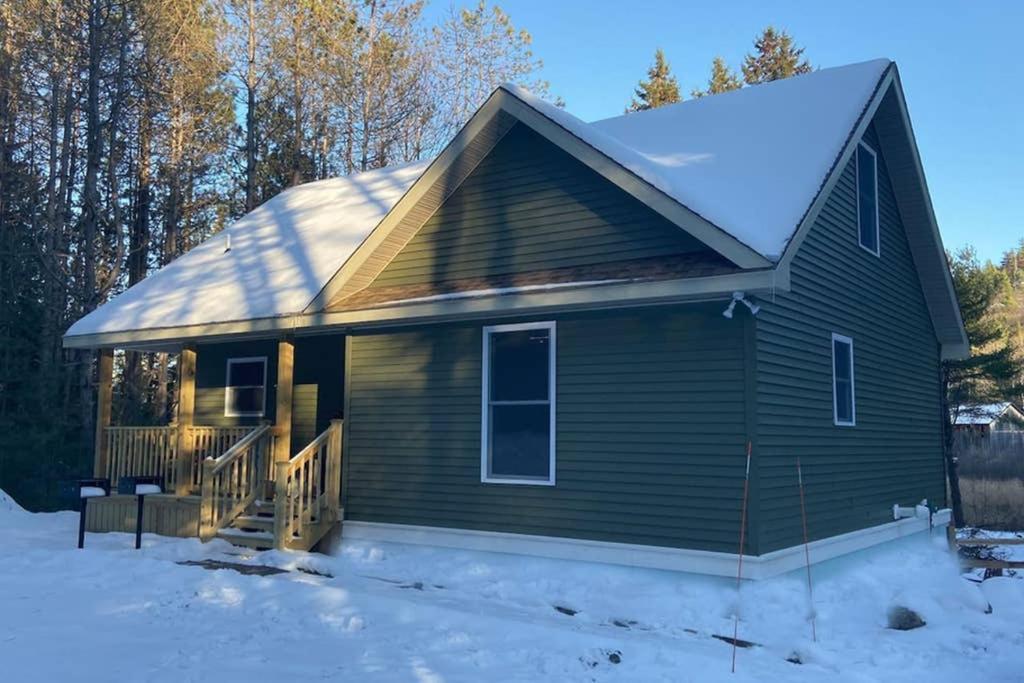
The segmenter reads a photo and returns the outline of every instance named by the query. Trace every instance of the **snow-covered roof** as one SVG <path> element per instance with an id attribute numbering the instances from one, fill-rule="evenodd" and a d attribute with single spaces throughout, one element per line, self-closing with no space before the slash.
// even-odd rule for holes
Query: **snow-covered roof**
<path id="1" fill-rule="evenodd" d="M 1009 401 L 1000 403 L 977 405 L 960 405 L 956 417 L 955 424 L 960 425 L 987 425 L 992 423 L 1004 414 L 1012 405 Z"/>
<path id="2" fill-rule="evenodd" d="M 777 261 L 826 179 L 891 61 L 877 60 L 830 69 L 655 109 L 588 123 L 518 87 L 504 84 L 501 89 L 724 232 L 738 248 Z M 75 323 L 65 335 L 71 337 L 287 317 L 304 312 L 430 164 L 426 161 L 306 184 L 286 190 L 218 234 Z"/>
<path id="3" fill-rule="evenodd" d="M 283 316 L 302 311 L 426 168 L 427 162 L 420 162 L 314 182 L 285 190 L 219 233 L 76 322 L 68 331 L 67 336 L 86 335 L 108 332 L 193 325 Z"/>
<path id="4" fill-rule="evenodd" d="M 891 61 L 880 59 L 815 72 L 740 90 L 588 123 L 512 84 L 502 87 L 607 156 L 768 259 L 777 261 L 825 180 Z"/>

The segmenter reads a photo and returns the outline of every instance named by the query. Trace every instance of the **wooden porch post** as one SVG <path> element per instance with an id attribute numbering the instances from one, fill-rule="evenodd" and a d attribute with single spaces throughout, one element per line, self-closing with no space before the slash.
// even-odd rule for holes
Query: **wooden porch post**
<path id="1" fill-rule="evenodd" d="M 193 441 L 191 437 L 191 428 L 194 422 L 195 397 L 196 355 L 195 347 L 186 347 L 182 349 L 179 356 L 179 363 L 177 419 L 177 465 L 175 473 L 175 494 L 181 496 L 192 494 L 193 450 Z"/>
<path id="2" fill-rule="evenodd" d="M 94 477 L 102 477 L 106 475 L 108 456 L 106 447 L 107 429 L 111 424 L 112 400 L 113 349 L 100 349 L 97 355 L 97 389 L 94 464 Z"/>
<path id="3" fill-rule="evenodd" d="M 273 458 L 273 462 L 283 462 L 289 460 L 292 423 L 293 382 L 294 360 L 294 342 L 290 339 L 279 340 L 275 420 L 275 450 Z"/>

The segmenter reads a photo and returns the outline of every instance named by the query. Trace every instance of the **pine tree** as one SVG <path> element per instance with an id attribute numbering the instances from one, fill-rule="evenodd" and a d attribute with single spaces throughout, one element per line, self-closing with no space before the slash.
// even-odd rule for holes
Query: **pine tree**
<path id="1" fill-rule="evenodd" d="M 742 65 L 743 78 L 748 85 L 763 83 L 811 72 L 814 67 L 803 57 L 804 49 L 795 47 L 792 37 L 785 31 L 778 31 L 769 25 L 754 41 L 755 54 L 747 54 Z"/>
<path id="2" fill-rule="evenodd" d="M 640 82 L 635 91 L 635 97 L 626 111 L 641 111 L 679 102 L 683 99 L 680 94 L 678 82 L 673 74 L 662 50 L 658 48 L 655 53 L 655 62 L 648 70 L 648 80 Z"/>
<path id="3" fill-rule="evenodd" d="M 691 96 L 696 99 L 709 95 L 720 94 L 741 88 L 744 85 L 742 79 L 734 72 L 730 69 L 723 58 L 716 56 L 713 61 L 711 73 L 708 82 L 706 90 L 696 89 L 692 90 Z"/>

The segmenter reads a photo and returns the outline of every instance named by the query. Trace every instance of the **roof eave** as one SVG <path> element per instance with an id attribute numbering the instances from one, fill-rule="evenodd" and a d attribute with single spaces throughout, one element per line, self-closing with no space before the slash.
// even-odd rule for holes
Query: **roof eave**
<path id="1" fill-rule="evenodd" d="M 591 285 L 568 289 L 482 296 L 456 300 L 401 304 L 352 311 L 299 313 L 281 317 L 67 336 L 63 340 L 65 348 L 85 349 L 100 348 L 169 349 L 200 340 L 209 342 L 225 339 L 253 339 L 273 337 L 285 332 L 298 336 L 356 329 L 425 324 L 430 322 L 487 319 L 545 313 L 620 308 L 726 299 L 735 291 L 744 291 L 750 294 L 765 294 L 788 287 L 788 281 L 779 279 L 774 269 L 760 269 L 722 275 L 693 278 Z"/>

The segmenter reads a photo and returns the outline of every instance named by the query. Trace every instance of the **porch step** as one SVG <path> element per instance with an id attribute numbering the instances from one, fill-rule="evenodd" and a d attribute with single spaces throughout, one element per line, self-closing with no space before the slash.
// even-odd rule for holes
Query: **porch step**
<path id="1" fill-rule="evenodd" d="M 233 544 L 258 549 L 268 549 L 273 548 L 274 544 L 273 532 L 263 531 L 246 531 L 230 527 L 222 529 L 217 532 L 217 537 L 227 541 Z"/>
<path id="2" fill-rule="evenodd" d="M 243 515 L 238 517 L 231 523 L 231 527 L 240 530 L 248 530 L 252 529 L 256 530 L 272 532 L 274 527 L 274 517 L 271 513 L 270 515 Z"/>

